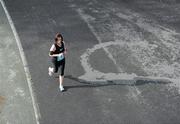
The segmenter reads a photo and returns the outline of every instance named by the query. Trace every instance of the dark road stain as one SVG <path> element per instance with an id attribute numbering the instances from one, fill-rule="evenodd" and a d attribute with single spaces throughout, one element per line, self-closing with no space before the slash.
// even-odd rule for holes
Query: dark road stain
<path id="1" fill-rule="evenodd" d="M 0 114 L 2 109 L 2 108 L 5 102 L 5 97 L 1 96 L 0 97 Z"/>

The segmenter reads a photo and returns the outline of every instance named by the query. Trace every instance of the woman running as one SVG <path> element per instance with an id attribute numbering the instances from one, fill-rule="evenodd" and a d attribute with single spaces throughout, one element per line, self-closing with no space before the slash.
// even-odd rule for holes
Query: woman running
<path id="1" fill-rule="evenodd" d="M 48 72 L 49 70 L 49 74 L 51 77 L 53 73 L 57 73 L 58 71 L 58 69 L 60 69 L 59 82 L 59 88 L 62 93 L 64 90 L 63 83 L 64 77 L 65 61 L 65 56 L 66 52 L 65 43 L 63 40 L 63 38 L 61 34 L 59 33 L 58 33 L 55 38 L 55 43 L 52 45 L 50 49 L 49 56 L 53 58 L 52 59 L 53 67 L 49 67 Z"/>

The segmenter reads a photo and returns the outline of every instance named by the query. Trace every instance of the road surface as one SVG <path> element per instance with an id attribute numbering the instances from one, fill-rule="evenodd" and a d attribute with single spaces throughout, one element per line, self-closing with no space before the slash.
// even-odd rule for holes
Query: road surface
<path id="1" fill-rule="evenodd" d="M 40 124 L 131 124 L 180 124 L 180 94 L 180 56 L 180 27 L 179 23 L 180 19 L 180 2 L 176 0 L 151 0 L 147 1 L 143 0 L 74 0 L 34 0 L 26 1 L 18 0 L 14 1 L 10 0 L 6 0 L 5 4 L 14 24 L 21 42 L 28 65 L 33 84 L 33 89 L 39 109 L 40 115 L 38 118 Z M 57 32 L 62 33 L 68 50 L 66 61 L 65 79 L 64 84 L 67 91 L 62 93 L 58 90 L 58 80 L 57 76 L 49 77 L 47 70 L 51 63 L 48 53 L 53 41 L 54 37 Z"/>

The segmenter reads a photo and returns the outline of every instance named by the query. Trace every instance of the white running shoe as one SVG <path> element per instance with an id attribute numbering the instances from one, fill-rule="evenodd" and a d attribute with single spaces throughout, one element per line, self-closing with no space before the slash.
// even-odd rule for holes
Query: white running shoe
<path id="1" fill-rule="evenodd" d="M 48 72 L 49 76 L 52 76 L 53 70 L 53 68 L 49 67 L 48 70 L 49 74 Z"/>
<path id="2" fill-rule="evenodd" d="M 63 86 L 59 86 L 60 91 L 63 92 L 65 90 Z"/>

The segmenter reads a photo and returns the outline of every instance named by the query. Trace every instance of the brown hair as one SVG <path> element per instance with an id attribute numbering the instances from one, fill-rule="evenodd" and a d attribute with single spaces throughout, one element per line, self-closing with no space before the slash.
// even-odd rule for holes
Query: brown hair
<path id="1" fill-rule="evenodd" d="M 56 44 L 57 43 L 58 39 L 59 38 L 55 38 L 54 40 Z"/>
<path id="2" fill-rule="evenodd" d="M 63 38 L 62 34 L 58 33 L 57 33 L 55 37 L 56 38 L 60 38 L 60 36 L 63 42 Z"/>

